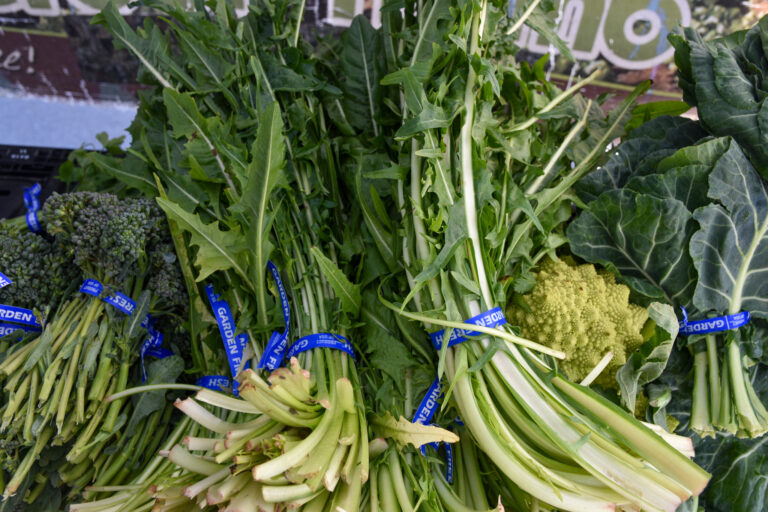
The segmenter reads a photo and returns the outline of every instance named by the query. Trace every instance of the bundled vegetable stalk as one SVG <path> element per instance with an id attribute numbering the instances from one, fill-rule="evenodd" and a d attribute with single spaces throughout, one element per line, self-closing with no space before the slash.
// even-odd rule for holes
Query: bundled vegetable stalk
<path id="1" fill-rule="evenodd" d="M 358 309 L 352 286 L 339 269 L 338 249 L 329 218 L 342 222 L 344 217 L 336 210 L 342 203 L 338 197 L 326 192 L 321 185 L 334 182 L 332 161 L 321 171 L 316 163 L 334 158 L 327 152 L 308 152 L 291 139 L 318 137 L 326 145 L 322 116 L 311 126 L 300 124 L 290 127 L 288 144 L 283 134 L 282 109 L 274 100 L 247 96 L 244 83 L 224 98 L 246 102 L 259 119 L 255 132 L 250 125 L 230 138 L 206 130 L 211 126 L 206 120 L 193 131 L 188 130 L 190 116 L 196 120 L 212 105 L 205 98 L 165 89 L 163 99 L 174 134 L 186 147 L 182 153 L 192 161 L 198 141 L 220 147 L 210 168 L 225 187 L 219 188 L 228 204 L 220 224 L 205 224 L 209 212 L 220 208 L 209 198 L 197 214 L 173 200 L 174 184 L 181 180 L 174 169 L 165 169 L 158 175 L 168 190 L 168 198 L 159 201 L 177 232 L 189 232 L 189 246 L 197 268 L 195 279 L 218 278 L 216 289 L 226 288 L 237 293 L 238 331 L 249 331 L 250 349 L 260 358 L 267 344 L 261 336 L 274 326 L 269 320 L 273 302 L 267 291 L 267 261 L 275 243 L 289 276 L 293 298 L 291 334 L 306 337 L 290 349 L 300 363 L 292 362 L 293 370 L 277 370 L 270 377 L 271 387 L 254 371 L 246 370 L 239 375 L 237 409 L 262 415 L 221 420 L 189 399 L 178 404 L 180 409 L 213 433 L 205 437 L 187 436 L 189 450 L 204 450 L 219 463 L 236 464 L 238 474 L 233 474 L 208 464 L 192 464 L 180 445 L 167 452 L 168 458 L 190 472 L 201 471 L 205 478 L 180 488 L 158 494 L 157 507 L 172 507 L 185 495 L 204 502 L 210 499 L 233 506 L 256 492 L 266 503 L 294 502 L 322 508 L 327 501 L 349 510 L 358 509 L 362 485 L 367 478 L 367 426 L 361 393 L 353 362 L 353 348 L 343 337 Z M 249 38 L 253 44 L 270 45 L 274 42 L 252 29 L 263 15 L 255 13 L 239 23 L 245 30 L 222 33 L 222 37 Z M 292 113 L 300 106 L 318 108 L 315 96 L 304 100 L 285 97 Z M 228 487 L 229 494 L 212 498 L 208 490 L 214 484 Z M 206 14 L 174 12 L 179 17 L 195 17 L 203 24 Z M 109 8 L 103 19 L 119 24 Z M 239 232 L 252 242 L 249 247 L 241 246 Z M 310 349 L 315 342 L 320 342 L 314 350 L 302 351 L 305 342 Z M 230 439 L 222 437 L 230 431 L 239 433 Z M 335 344 L 344 347 L 343 351 L 326 348 Z M 177 25 L 178 34 L 185 34 L 185 28 Z M 156 489 L 167 489 L 158 480 Z M 228 20 L 231 13 L 220 12 Z M 279 299 L 286 306 L 287 296 Z"/>
<path id="2" fill-rule="evenodd" d="M 628 414 L 585 387 L 552 373 L 555 362 L 535 352 L 557 357 L 569 356 L 524 340 L 503 324 L 506 284 L 524 292 L 530 267 L 563 243 L 562 224 L 570 215 L 570 189 L 594 164 L 627 118 L 633 95 L 605 118 L 590 105 L 552 90 L 544 108 L 520 107 L 516 91 L 527 85 L 485 57 L 501 50 L 492 34 L 503 29 L 502 6 L 487 1 L 457 5 L 439 0 L 423 4 L 416 17 L 401 19 L 395 10 L 387 11 L 380 44 L 399 53 L 390 54 L 389 73 L 381 83 L 396 85 L 389 101 L 399 101 L 403 117 L 389 137 L 402 143 L 396 148 L 378 146 L 373 138 L 363 150 L 381 159 L 406 166 L 396 183 L 395 205 L 371 209 L 380 199 L 357 187 L 368 230 L 383 241 L 377 245 L 386 261 L 400 246 L 408 289 L 390 307 L 433 331 L 432 338 L 452 388 L 449 398 L 455 401 L 468 431 L 499 471 L 530 495 L 517 505 L 528 509 L 534 500 L 564 510 L 612 510 L 617 507 L 672 511 L 688 497 L 702 492 L 709 475 Z M 553 126 L 561 138 L 536 166 L 516 163 L 509 142 L 564 100 L 582 117 L 544 121 L 540 133 L 553 137 L 545 128 Z M 401 229 L 388 233 L 393 221 L 380 213 L 401 210 Z M 370 155 L 351 155 L 359 161 L 374 160 Z M 454 345 L 468 336 L 482 339 Z M 365 176 L 365 169 L 358 171 L 357 180 Z M 402 24 L 412 31 L 397 30 Z M 429 41 L 429 51 L 421 49 Z"/>
<path id="3" fill-rule="evenodd" d="M 14 439 L 20 446 L 32 447 L 14 470 L 4 492 L 5 497 L 14 495 L 46 444 L 67 446 L 67 464 L 60 469 L 60 480 L 78 490 L 95 478 L 109 480 L 124 469 L 125 454 L 113 454 L 114 448 L 146 448 L 156 433 L 146 431 L 168 414 L 159 411 L 149 418 L 142 417 L 154 410 L 132 413 L 131 404 L 124 401 L 105 402 L 106 395 L 127 388 L 130 379 L 141 379 L 142 373 L 139 368 L 140 343 L 158 329 L 173 328 L 183 310 L 184 292 L 162 212 L 144 199 L 122 200 L 107 194 L 76 193 L 52 196 L 42 210 L 46 232 L 63 248 L 66 259 L 73 262 L 87 279 L 81 288 L 68 296 L 54 316 L 48 319 L 40 336 L 35 340 L 15 346 L 0 365 L 0 373 L 6 377 L 5 389 L 10 395 L 3 411 L 2 429 L 7 443 Z M 127 421 L 130 427 L 127 433 L 120 429 Z M 142 457 L 142 452 L 131 452 L 131 457 Z M 51 282 L 55 283 L 56 273 L 51 273 Z"/>

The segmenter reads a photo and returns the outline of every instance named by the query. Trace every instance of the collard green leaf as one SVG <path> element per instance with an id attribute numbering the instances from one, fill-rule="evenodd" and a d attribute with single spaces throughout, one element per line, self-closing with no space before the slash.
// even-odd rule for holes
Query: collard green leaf
<path id="1" fill-rule="evenodd" d="M 729 512 L 737 510 L 751 511 L 764 510 L 768 507 L 768 491 L 765 484 L 765 476 L 768 472 L 768 435 L 754 440 L 745 440 L 724 436 L 708 439 L 696 446 L 696 462 L 714 475 L 703 497 L 708 512 Z"/>
<path id="2" fill-rule="evenodd" d="M 655 323 L 653 335 L 635 352 L 631 355 L 626 362 L 617 372 L 616 379 L 620 388 L 622 402 L 630 412 L 635 410 L 636 396 L 641 387 L 659 377 L 665 368 L 678 332 L 678 322 L 673 308 L 668 305 L 655 302 L 648 307 L 649 318 Z"/>
<path id="3" fill-rule="evenodd" d="M 142 419 L 156 411 L 162 409 L 167 403 L 164 390 L 154 390 L 136 395 L 133 399 L 133 413 L 126 427 L 125 431 L 126 435 L 130 435 L 134 433 L 138 424 Z M 147 385 L 158 384 L 166 384 L 175 382 L 184 370 L 184 360 L 180 357 L 175 355 L 147 363 Z"/>
<path id="4" fill-rule="evenodd" d="M 695 211 L 694 216 L 701 226 L 691 239 L 690 252 L 700 276 L 694 297 L 694 304 L 702 311 L 711 310 L 734 313 L 743 309 L 758 317 L 768 318 L 768 230 L 768 187 L 734 141 L 726 154 L 718 162 L 709 179 L 709 196 L 720 204 L 712 204 Z"/>
<path id="5" fill-rule="evenodd" d="M 631 177 L 656 173 L 658 164 L 677 150 L 692 144 L 706 135 L 697 123 L 687 119 L 665 116 L 660 116 L 638 127 L 616 148 L 611 150 L 609 160 L 587 175 L 574 187 L 579 197 L 584 201 L 592 201 L 604 191 L 623 187 Z"/>
<path id="6" fill-rule="evenodd" d="M 625 128 L 629 134 L 636 128 L 658 117 L 665 116 L 678 116 L 686 112 L 691 109 L 690 105 L 683 101 L 674 100 L 672 101 L 654 101 L 637 105 L 633 111 L 632 117 Z"/>
<path id="7" fill-rule="evenodd" d="M 341 302 L 342 308 L 345 312 L 356 317 L 359 312 L 361 303 L 361 293 L 360 286 L 352 283 L 349 280 L 332 260 L 327 257 L 316 247 L 312 247 L 311 252 L 318 264 L 323 275 L 331 286 Z"/>
<path id="8" fill-rule="evenodd" d="M 683 203 L 675 199 L 662 199 L 625 189 L 608 191 L 602 195 L 568 227 L 567 233 L 573 253 L 592 263 L 597 263 L 617 269 L 635 292 L 650 298 L 664 297 L 666 302 L 678 305 L 687 305 L 696 284 L 696 274 L 686 248 L 693 226 L 689 225 L 690 214 Z"/>
<path id="9" fill-rule="evenodd" d="M 380 99 L 379 83 L 380 79 L 376 62 L 380 54 L 380 43 L 378 34 L 365 16 L 357 15 L 348 29 L 341 36 L 342 49 L 340 55 L 340 63 L 344 78 L 343 87 L 344 92 L 343 103 L 346 117 L 354 128 L 372 132 L 378 134 L 377 122 Z"/>
<path id="10" fill-rule="evenodd" d="M 190 245 L 199 247 L 194 263 L 199 267 L 197 279 L 200 282 L 215 271 L 233 269 L 247 281 L 249 276 L 238 254 L 244 247 L 239 231 L 221 231 L 217 220 L 207 225 L 202 222 L 199 216 L 187 212 L 171 201 L 160 197 L 156 200 L 168 217 L 177 223 L 179 228 L 190 233 Z"/>
<path id="11" fill-rule="evenodd" d="M 768 91 L 768 47 L 763 43 L 768 37 L 768 18 L 764 18 L 747 32 L 705 42 L 693 28 L 685 28 L 683 36 L 676 35 L 669 38 L 676 49 L 675 59 L 680 71 L 680 84 L 684 91 L 686 102 L 697 106 L 699 118 L 710 133 L 719 136 L 732 136 L 742 146 L 763 176 L 768 177 L 768 125 L 766 118 Z"/>
<path id="12" fill-rule="evenodd" d="M 673 169 L 662 174 L 654 174 L 646 176 L 633 178 L 626 184 L 626 188 L 641 194 L 648 194 L 662 199 L 673 198 L 681 201 L 689 212 L 707 204 L 707 179 L 712 167 L 705 165 L 694 164 L 687 166 Z"/>

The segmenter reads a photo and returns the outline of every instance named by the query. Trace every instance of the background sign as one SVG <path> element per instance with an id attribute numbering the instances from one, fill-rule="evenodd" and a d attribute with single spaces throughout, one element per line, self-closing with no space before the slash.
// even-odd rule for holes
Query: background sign
<path id="1" fill-rule="evenodd" d="M 604 71 L 601 80 L 587 92 L 597 94 L 606 90 L 625 90 L 645 79 L 653 79 L 654 85 L 644 101 L 681 97 L 674 80 L 673 50 L 665 38 L 678 25 L 692 25 L 708 39 L 752 26 L 762 14 L 768 13 L 768 0 L 746 2 L 741 0 L 559 0 L 553 17 L 557 23 L 559 35 L 568 43 L 579 62 L 575 65 L 555 55 L 554 49 L 546 45 L 534 31 L 524 27 L 518 40 L 524 58 L 535 60 L 547 53 L 553 54 L 547 68 L 551 78 L 566 83 L 600 68 Z M 101 27 L 89 25 L 89 18 L 101 9 L 107 0 L 0 0 L 0 98 L 32 96 L 87 102 L 133 102 L 138 85 L 135 81 L 138 64 L 126 51 L 113 52 L 110 36 Z M 304 21 L 306 35 L 324 34 L 349 24 L 356 13 L 368 15 L 375 26 L 380 24 L 379 10 L 383 0 L 307 0 Z M 151 12 L 123 6 L 122 10 L 131 25 L 135 27 Z M 246 13 L 246 0 L 234 0 L 237 12 Z M 521 7 L 523 0 L 509 0 L 510 14 Z M 0 144 L 5 142 L 0 131 Z"/>

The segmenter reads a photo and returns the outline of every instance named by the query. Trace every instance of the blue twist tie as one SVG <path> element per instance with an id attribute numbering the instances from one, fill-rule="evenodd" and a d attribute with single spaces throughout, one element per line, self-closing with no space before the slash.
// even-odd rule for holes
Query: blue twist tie
<path id="1" fill-rule="evenodd" d="M 282 312 L 283 312 L 285 328 L 283 333 L 273 332 L 258 364 L 259 369 L 266 368 L 271 371 L 277 369 L 282 363 L 287 346 L 290 329 L 290 307 L 286 291 L 277 268 L 271 261 L 268 261 L 267 266 L 277 287 L 281 303 Z"/>
<path id="2" fill-rule="evenodd" d="M 687 312 L 685 308 L 681 307 L 683 314 L 683 320 L 679 322 L 679 333 L 683 335 L 694 335 L 725 331 L 739 328 L 747 324 L 750 320 L 750 312 L 744 311 L 731 315 L 722 316 L 689 322 Z"/>
<path id="3" fill-rule="evenodd" d="M 11 284 L 12 284 L 12 280 L 0 271 L 0 289 L 1 289 Z"/>
<path id="4" fill-rule="evenodd" d="M 228 378 L 224 376 L 214 375 L 200 377 L 196 382 L 196 385 L 216 391 L 221 391 L 225 392 L 232 391 L 232 381 Z"/>
<path id="5" fill-rule="evenodd" d="M 236 328 L 234 319 L 228 304 L 220 295 L 216 294 L 212 284 L 208 284 L 205 289 L 212 309 L 218 325 L 228 360 L 232 377 L 236 377 L 241 364 L 243 360 L 244 351 L 248 341 L 248 338 L 246 334 L 235 335 Z M 237 383 L 233 381 L 232 388 L 236 395 Z M 250 363 L 246 362 L 244 368 L 248 368 Z"/>
<path id="6" fill-rule="evenodd" d="M 331 333 L 315 333 L 298 339 L 288 350 L 286 357 L 291 358 L 302 352 L 316 348 L 325 348 L 339 350 L 345 352 L 355 360 L 354 350 L 348 339 L 340 335 Z"/>
<path id="7" fill-rule="evenodd" d="M 40 208 L 39 196 L 42 191 L 41 185 L 37 183 L 32 186 L 24 188 L 24 203 L 28 211 L 26 215 L 26 221 L 30 230 L 33 232 L 37 233 L 41 231 L 41 227 L 37 216 L 37 212 Z"/>
<path id="8" fill-rule="evenodd" d="M 494 327 L 508 323 L 507 322 L 500 307 L 497 307 L 480 314 L 465 321 L 464 323 L 469 324 L 486 327 Z M 464 329 L 452 329 L 450 337 L 448 341 L 448 346 L 450 347 L 461 343 L 467 341 L 468 337 L 482 335 L 477 331 L 472 331 Z M 441 330 L 429 334 L 435 350 L 440 351 L 442 346 L 445 330 Z"/>
<path id="9" fill-rule="evenodd" d="M 41 328 L 41 324 L 36 317 L 34 311 L 28 309 L 5 305 L 0 305 L 0 320 L 4 320 L 9 322 L 22 324 L 31 326 Z"/>

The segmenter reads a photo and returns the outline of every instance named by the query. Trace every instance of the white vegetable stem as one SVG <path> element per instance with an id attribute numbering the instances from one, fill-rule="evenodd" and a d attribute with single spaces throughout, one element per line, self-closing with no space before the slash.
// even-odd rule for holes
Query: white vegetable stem
<path id="1" fill-rule="evenodd" d="M 598 363 L 580 383 L 580 385 L 589 386 L 602 372 L 610 363 L 614 355 L 612 351 L 609 351 Z"/>
<path id="2" fill-rule="evenodd" d="M 476 76 L 473 66 L 469 63 L 464 101 L 465 109 L 465 116 L 460 135 L 461 145 L 460 155 L 461 159 L 462 185 L 468 234 L 472 245 L 481 293 L 486 309 L 490 309 L 493 302 L 483 261 L 483 254 L 478 230 L 474 184 L 472 141 L 472 130 L 474 114 L 474 88 Z M 478 15 L 474 13 L 472 22 L 469 58 L 478 52 Z"/>

